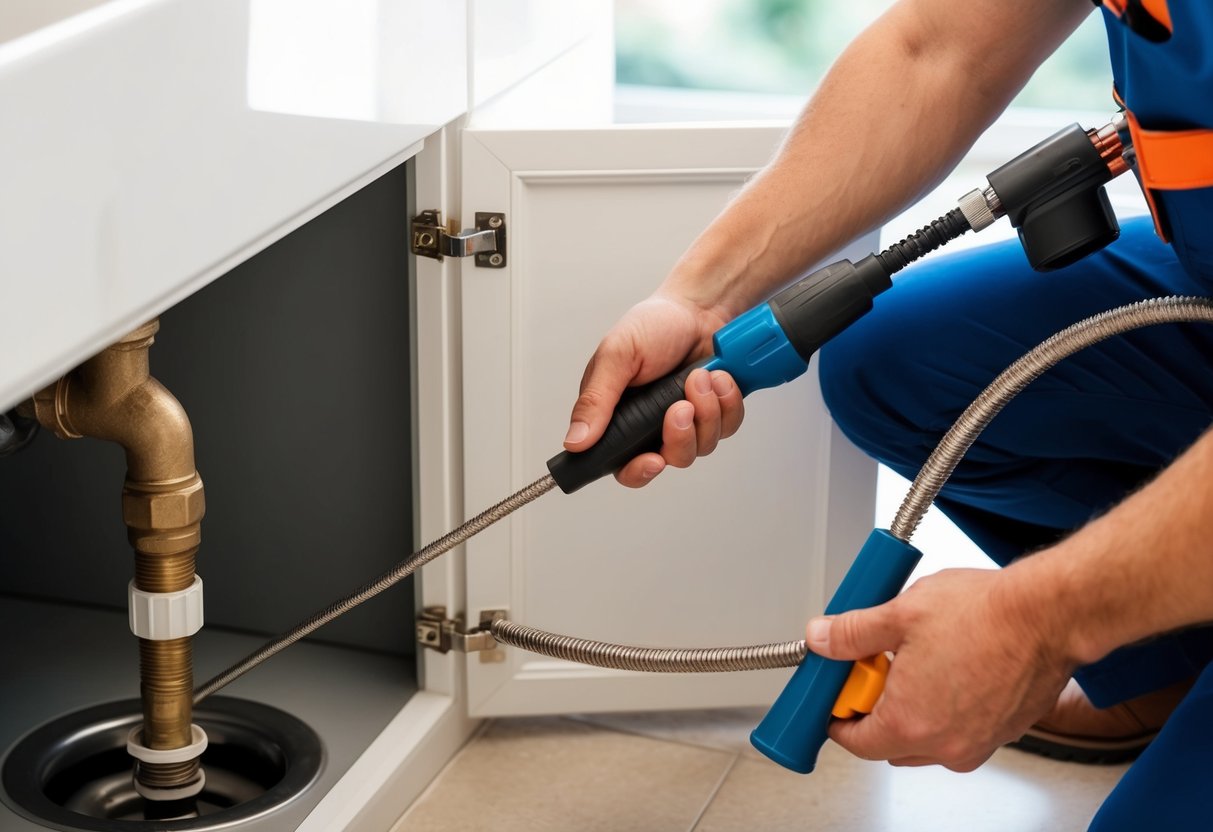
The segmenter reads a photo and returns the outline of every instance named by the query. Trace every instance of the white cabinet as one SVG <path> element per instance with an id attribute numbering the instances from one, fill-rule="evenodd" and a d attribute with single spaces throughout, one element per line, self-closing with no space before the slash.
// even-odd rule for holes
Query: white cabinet
<path id="1" fill-rule="evenodd" d="M 468 542 L 466 608 L 473 621 L 480 610 L 505 608 L 513 621 L 566 634 L 630 644 L 679 646 L 741 645 L 795 639 L 809 615 L 822 609 L 828 557 L 849 560 L 870 528 L 874 467 L 837 434 L 823 406 L 813 372 L 788 386 L 751 397 L 742 431 L 688 471 L 670 470 L 641 492 L 623 489 L 608 478 L 570 496 L 554 491 Z M 508 216 L 508 263 L 499 271 L 462 262 L 463 465 L 464 505 L 470 515 L 545 474 L 544 461 L 558 451 L 585 362 L 611 323 L 654 288 L 672 263 L 747 177 L 771 158 L 783 128 L 698 126 L 525 131 L 466 130 L 462 139 L 462 225 L 470 226 L 475 211 L 502 211 Z M 504 663 L 468 659 L 468 709 L 474 715 L 749 705 L 772 702 L 788 671 L 699 676 L 610 672 L 507 649 Z M 853 257 L 871 250 L 871 238 L 846 253 Z"/>
<path id="2" fill-rule="evenodd" d="M 422 541 L 431 541 L 539 476 L 559 446 L 584 363 L 609 324 L 656 285 L 672 263 L 743 181 L 769 159 L 784 130 L 779 126 L 714 127 L 700 126 L 523 130 L 446 128 L 415 159 L 417 208 L 438 208 L 467 229 L 479 210 L 506 214 L 508 256 L 506 269 L 476 268 L 470 260 L 416 261 L 418 475 L 423 486 L 418 518 Z M 555 490 L 421 571 L 418 605 L 442 605 L 474 617 L 483 609 L 506 608 L 511 620 L 567 634 L 648 645 L 724 645 L 795 639 L 809 614 L 818 611 L 871 526 L 875 470 L 828 421 L 812 369 L 798 382 L 750 397 L 743 431 L 688 471 L 671 470 L 642 491 L 628 491 L 608 479 L 569 496 Z M 470 729 L 469 716 L 761 704 L 772 701 L 788 672 L 677 676 L 613 672 L 560 662 L 506 648 L 504 662 L 484 662 L 479 655 L 422 651 L 423 696 L 451 705 L 411 713 L 414 733 L 423 719 L 429 732 L 417 753 L 420 766 Z M 854 258 L 875 246 L 874 234 L 841 253 Z"/>

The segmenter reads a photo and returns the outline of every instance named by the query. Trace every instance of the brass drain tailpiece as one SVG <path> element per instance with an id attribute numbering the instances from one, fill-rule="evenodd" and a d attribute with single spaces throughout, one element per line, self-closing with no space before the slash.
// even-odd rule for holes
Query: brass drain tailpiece
<path id="1" fill-rule="evenodd" d="M 156 626 L 135 627 L 136 616 L 132 605 L 132 629 L 138 634 L 156 632 L 155 637 L 139 638 L 143 726 L 141 736 L 132 735 L 131 753 L 137 758 L 136 785 L 145 796 L 157 799 L 175 799 L 196 794 L 204 781 L 198 758 L 206 739 L 192 722 L 192 635 L 201 625 L 201 583 L 195 576 L 195 557 L 200 544 L 200 523 L 205 511 L 203 485 L 195 466 L 192 430 L 186 413 L 174 396 L 149 373 L 149 349 L 160 326 L 155 320 L 143 325 L 40 392 L 21 408 L 61 438 L 91 437 L 120 444 L 126 453 L 127 472 L 121 507 L 135 559 L 131 599 L 142 599 L 144 613 Z M 183 600 L 190 602 L 190 620 L 182 621 Z"/>

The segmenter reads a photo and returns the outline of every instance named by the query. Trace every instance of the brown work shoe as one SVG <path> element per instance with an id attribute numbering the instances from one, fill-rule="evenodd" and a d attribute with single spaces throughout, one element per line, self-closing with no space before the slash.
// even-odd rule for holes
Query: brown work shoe
<path id="1" fill-rule="evenodd" d="M 1095 764 L 1113 764 L 1135 759 L 1158 733 L 1163 724 L 1191 687 L 1194 680 L 1188 680 L 1105 709 L 1099 709 L 1092 705 L 1075 681 L 1071 680 L 1061 693 L 1053 709 L 1029 729 L 1021 739 L 1009 745 L 1020 749 L 1055 759 Z"/>

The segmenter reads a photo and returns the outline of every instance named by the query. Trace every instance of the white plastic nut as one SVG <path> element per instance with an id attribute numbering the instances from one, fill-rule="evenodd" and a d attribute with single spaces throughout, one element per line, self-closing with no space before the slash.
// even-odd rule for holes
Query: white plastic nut
<path id="1" fill-rule="evenodd" d="M 138 637 L 151 640 L 166 640 L 191 636 L 198 632 L 203 624 L 203 585 L 200 577 L 196 576 L 193 583 L 188 589 L 169 593 L 151 593 L 136 589 L 133 580 L 129 586 L 129 619 L 131 632 Z"/>
<path id="2" fill-rule="evenodd" d="M 200 757 L 207 747 L 208 739 L 205 731 L 196 724 L 191 724 L 191 744 L 180 748 L 163 750 L 149 748 L 142 744 L 143 732 L 142 725 L 136 726 L 128 733 L 127 748 L 128 753 L 142 764 L 169 764 L 189 761 Z M 137 774 L 134 779 L 134 785 L 137 792 L 146 799 L 160 801 L 180 800 L 200 794 L 206 784 L 205 772 L 199 767 L 197 779 L 182 786 L 170 788 L 147 786 L 139 781 Z"/>
<path id="3" fill-rule="evenodd" d="M 152 749 L 143 745 L 143 725 L 133 727 L 128 735 L 127 746 L 128 754 L 143 763 L 158 764 L 168 764 L 184 762 L 200 757 L 207 747 L 208 739 L 205 731 L 196 724 L 191 724 L 191 741 L 189 745 L 173 749 Z"/>
<path id="4" fill-rule="evenodd" d="M 197 779 L 181 787 L 172 788 L 150 787 L 143 784 L 139 781 L 137 776 L 134 777 L 134 787 L 137 793 L 146 799 L 156 801 L 172 801 L 181 800 L 198 795 L 204 789 L 206 781 L 205 772 L 199 768 Z"/>

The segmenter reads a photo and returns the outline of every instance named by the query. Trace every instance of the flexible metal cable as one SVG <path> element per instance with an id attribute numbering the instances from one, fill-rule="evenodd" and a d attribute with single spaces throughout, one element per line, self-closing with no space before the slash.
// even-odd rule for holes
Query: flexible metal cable
<path id="1" fill-rule="evenodd" d="M 596 666 L 623 670 L 653 672 L 722 672 L 790 667 L 798 665 L 808 650 L 804 641 L 721 648 L 656 648 L 634 647 L 555 634 L 506 620 L 496 620 L 491 623 L 491 634 L 500 642 L 547 656 Z"/>
<path id="2" fill-rule="evenodd" d="M 281 636 L 271 641 L 196 689 L 194 699 L 195 705 L 279 652 L 341 615 L 389 588 L 427 563 L 464 542 L 476 534 L 551 490 L 556 484 L 550 474 L 545 476 L 493 506 L 412 555 L 375 580 L 323 609 Z"/>
<path id="3" fill-rule="evenodd" d="M 1156 324 L 1182 322 L 1213 322 L 1213 299 L 1184 296 L 1171 296 L 1146 300 L 1116 308 L 1085 319 L 1055 334 L 1034 348 L 1001 373 L 960 416 L 936 447 L 918 474 L 890 526 L 893 535 L 907 542 L 965 453 L 998 412 L 1031 382 L 1060 361 L 1084 348 L 1121 333 Z"/>
<path id="4" fill-rule="evenodd" d="M 1213 322 L 1213 299 L 1177 296 L 1142 301 L 1092 316 L 1057 333 L 1020 358 L 996 378 L 959 417 L 924 464 L 890 526 L 890 533 L 907 542 L 951 473 L 981 432 L 1011 399 L 1052 366 L 1084 348 L 1126 331 L 1162 323 Z M 807 651 L 804 640 L 742 647 L 700 648 L 647 648 L 593 641 L 551 633 L 500 619 L 491 624 L 492 635 L 500 642 L 554 658 L 612 669 L 654 672 L 720 672 L 797 666 Z M 205 698 L 311 632 L 413 573 L 416 569 L 552 489 L 556 483 L 549 474 L 422 549 L 372 583 L 333 604 L 198 688 L 195 703 Z"/>

